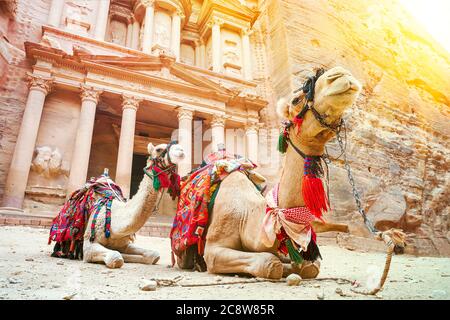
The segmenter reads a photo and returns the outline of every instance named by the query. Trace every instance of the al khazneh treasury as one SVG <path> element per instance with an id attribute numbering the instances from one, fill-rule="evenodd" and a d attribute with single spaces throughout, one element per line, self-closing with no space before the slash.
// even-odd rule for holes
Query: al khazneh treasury
<path id="1" fill-rule="evenodd" d="M 271 185 L 278 180 L 279 156 L 274 145 L 278 137 L 279 123 L 275 111 L 276 101 L 298 88 L 313 67 L 344 66 L 363 82 L 363 91 L 347 122 L 350 161 L 368 213 L 378 228 L 398 226 L 411 233 L 413 253 L 450 255 L 450 228 L 448 162 L 450 55 L 418 27 L 397 3 L 392 1 L 231 0 L 9 0 L 0 2 L 0 189 L 1 211 L 10 214 L 53 217 L 69 194 L 83 185 L 90 176 L 98 176 L 107 167 L 111 176 L 122 188 L 126 197 L 132 197 L 142 177 L 148 143 L 167 143 L 174 138 L 178 139 L 188 155 L 178 168 L 181 176 L 202 163 L 195 154 L 199 145 L 202 153 L 212 150 L 222 143 L 228 148 L 255 161 Z M 355 207 L 342 162 L 337 161 L 330 166 L 333 219 L 352 224 L 351 237 L 339 240 L 348 246 L 358 246 L 354 240 L 368 236 Z M 176 204 L 166 197 L 161 205 L 160 212 L 167 222 L 173 214 Z M 331 142 L 329 148 L 330 155 L 338 157 L 337 143 Z M 376 245 L 368 242 L 364 248 L 377 249 Z"/>

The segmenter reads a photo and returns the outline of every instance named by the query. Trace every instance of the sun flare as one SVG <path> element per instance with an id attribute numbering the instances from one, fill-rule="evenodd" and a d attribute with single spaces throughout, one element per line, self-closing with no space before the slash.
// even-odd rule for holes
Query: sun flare
<path id="1" fill-rule="evenodd" d="M 450 20 L 448 16 L 450 13 L 450 0 L 398 0 L 416 20 L 425 28 L 427 32 L 449 52 L 450 52 Z"/>

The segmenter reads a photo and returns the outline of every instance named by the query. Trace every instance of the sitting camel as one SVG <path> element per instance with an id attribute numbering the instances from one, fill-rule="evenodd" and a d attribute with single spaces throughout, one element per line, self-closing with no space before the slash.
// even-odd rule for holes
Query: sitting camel
<path id="1" fill-rule="evenodd" d="M 133 244 L 134 235 L 146 222 L 152 213 L 155 211 L 162 196 L 162 188 L 157 191 L 154 188 L 153 179 L 145 173 L 138 190 L 131 200 L 124 202 L 117 200 L 113 200 L 111 208 L 111 220 L 110 235 L 107 239 L 105 235 L 105 226 L 106 210 L 104 205 L 96 218 L 95 227 L 95 237 L 93 242 L 90 242 L 91 234 L 91 226 L 94 216 L 90 216 L 84 235 L 83 250 L 83 258 L 85 262 L 98 263 L 103 263 L 110 268 L 119 268 L 126 262 L 149 264 L 155 264 L 160 258 L 159 253 L 155 251 L 141 248 Z M 176 170 L 176 164 L 186 157 L 181 146 L 177 144 L 162 144 L 155 146 L 150 143 L 148 146 L 149 158 L 147 162 L 147 167 L 155 165 L 163 171 Z"/>
<path id="2" fill-rule="evenodd" d="M 208 272 L 215 273 L 249 274 L 258 277 L 277 279 L 295 272 L 303 278 L 312 278 L 318 275 L 320 265 L 318 259 L 305 259 L 298 265 L 280 255 L 278 250 L 279 242 L 277 238 L 272 237 L 273 241 L 267 241 L 267 236 L 264 231 L 267 201 L 251 181 L 242 173 L 237 171 L 232 173 L 222 182 L 210 217 L 204 256 Z M 336 67 L 315 76 L 310 92 L 305 90 L 296 97 L 292 106 L 285 104 L 278 107 L 278 113 L 292 124 L 297 122 L 300 126 L 291 125 L 284 128 L 289 138 L 277 195 L 279 208 L 296 208 L 306 206 L 302 192 L 302 177 L 304 173 L 304 156 L 311 157 L 323 155 L 325 145 L 335 134 L 334 128 L 339 124 L 344 111 L 354 103 L 361 89 L 359 82 L 346 70 L 340 67 Z M 315 232 L 338 231 L 348 232 L 348 226 L 339 224 L 328 224 L 316 219 L 311 224 Z M 314 98 L 308 100 L 311 90 Z M 294 119 L 300 114 L 301 118 Z"/>

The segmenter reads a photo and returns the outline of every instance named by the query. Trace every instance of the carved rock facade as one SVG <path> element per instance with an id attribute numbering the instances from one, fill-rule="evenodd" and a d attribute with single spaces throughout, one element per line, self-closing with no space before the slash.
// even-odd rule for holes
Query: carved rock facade
<path id="1" fill-rule="evenodd" d="M 268 141 L 276 141 L 279 124 L 275 111 L 276 101 L 298 87 L 312 67 L 341 65 L 350 70 L 364 85 L 362 95 L 347 117 L 347 148 L 348 156 L 366 211 L 380 229 L 396 226 L 406 230 L 410 237 L 409 253 L 450 256 L 449 180 L 449 117 L 450 55 L 420 29 L 397 3 L 386 0 L 370 1 L 334 0 L 303 1 L 293 0 L 201 1 L 179 0 L 123 0 L 83 1 L 17 0 L 0 2 L 0 200 L 5 200 L 6 183 L 30 88 L 27 84 L 27 73 L 32 75 L 30 85 L 46 95 L 35 146 L 30 149 L 30 160 L 23 208 L 28 212 L 48 212 L 51 216 L 66 197 L 68 176 L 73 163 L 75 138 L 91 141 L 78 131 L 82 104 L 93 127 L 91 150 L 87 164 L 87 177 L 100 174 L 106 166 L 115 178 L 123 111 L 131 119 L 136 119 L 134 137 L 128 135 L 127 139 L 135 153 L 144 155 L 147 142 L 165 143 L 181 123 L 190 130 L 197 130 L 196 124 L 189 125 L 190 119 L 201 122 L 204 134 L 213 132 L 213 141 L 223 143 L 226 137 L 223 130 L 230 128 L 241 130 L 237 151 L 258 156 L 258 132 L 269 131 Z M 328 236 L 334 241 L 351 248 L 384 249 L 371 241 L 356 209 L 342 160 L 335 160 L 330 167 L 332 214 L 328 219 L 350 223 L 351 236 Z M 262 172 L 272 184 L 276 181 L 278 168 L 270 168 L 261 163 Z M 335 140 L 327 147 L 331 156 L 339 156 L 338 146 Z M 186 163 L 186 170 L 200 163 Z M 51 160 L 56 148 L 60 155 Z"/>

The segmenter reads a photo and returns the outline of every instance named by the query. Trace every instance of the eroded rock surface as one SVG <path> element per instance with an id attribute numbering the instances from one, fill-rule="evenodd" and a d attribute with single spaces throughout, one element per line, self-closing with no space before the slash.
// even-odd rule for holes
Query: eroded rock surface
<path id="1" fill-rule="evenodd" d="M 255 26 L 260 29 L 253 36 L 262 63 L 257 63 L 255 72 L 267 82 L 266 96 L 272 103 L 262 116 L 275 128 L 279 123 L 273 107 L 275 102 L 300 86 L 306 74 L 314 67 L 329 67 L 340 65 L 350 70 L 363 84 L 362 94 L 347 118 L 347 149 L 349 161 L 366 210 L 380 229 L 398 225 L 409 233 L 408 252 L 427 255 L 449 255 L 449 158 L 450 54 L 429 36 L 397 2 L 385 0 L 371 1 L 334 0 L 328 1 L 267 0 L 261 2 L 261 14 Z M 331 164 L 331 200 L 334 211 L 330 219 L 350 223 L 351 234 L 361 237 L 369 236 L 356 209 L 342 159 Z M 336 157 L 341 153 L 335 140 L 327 147 L 331 156 Z M 358 240 L 362 248 L 373 246 Z"/>

